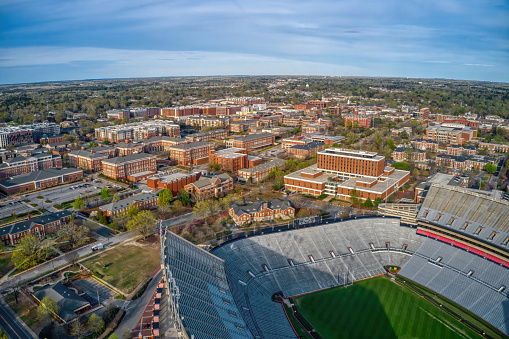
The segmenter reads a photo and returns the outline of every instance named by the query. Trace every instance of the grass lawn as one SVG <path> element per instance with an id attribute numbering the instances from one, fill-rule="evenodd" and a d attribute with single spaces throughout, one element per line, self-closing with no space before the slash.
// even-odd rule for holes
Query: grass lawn
<path id="1" fill-rule="evenodd" d="M 105 252 L 99 256 L 82 262 L 85 266 L 105 281 L 127 294 L 129 293 L 155 270 L 160 264 L 160 248 L 158 238 L 150 237 L 147 241 L 141 241 L 120 246 Z M 149 241 L 153 238 L 156 241 Z"/>
<path id="2" fill-rule="evenodd" d="M 42 325 L 37 319 L 37 311 L 36 313 L 37 306 L 32 303 L 24 294 L 20 293 L 19 292 L 17 304 L 12 293 L 11 293 L 5 297 L 5 300 L 11 308 L 34 332 L 38 333 L 42 327 Z"/>
<path id="3" fill-rule="evenodd" d="M 293 299 L 298 310 L 323 338 L 421 338 L 439 338 L 443 339 L 454 338 L 479 338 L 477 334 L 407 288 L 393 281 L 388 276 L 381 276 L 355 283 L 347 288 L 339 287 L 301 296 Z"/>
<path id="4" fill-rule="evenodd" d="M 13 268 L 14 268 L 14 264 L 11 261 L 12 252 L 10 253 L 6 253 L 0 254 L 0 277 L 2 277 L 6 274 Z"/>

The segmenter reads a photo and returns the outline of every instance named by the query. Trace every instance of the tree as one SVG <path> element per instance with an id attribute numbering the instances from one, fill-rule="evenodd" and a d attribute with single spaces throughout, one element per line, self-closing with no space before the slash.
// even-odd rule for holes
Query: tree
<path id="1" fill-rule="evenodd" d="M 204 200 L 206 201 L 201 201 L 197 202 L 193 208 L 193 214 L 199 218 L 202 217 L 206 217 L 212 214 L 212 208 L 213 210 L 212 204 L 212 200 Z"/>
<path id="2" fill-rule="evenodd" d="M 140 212 L 131 219 L 127 224 L 127 229 L 133 233 L 142 235 L 145 239 L 149 235 L 155 230 L 156 222 L 154 215 L 151 211 L 145 210 Z"/>
<path id="3" fill-rule="evenodd" d="M 339 147 L 338 143 L 333 143 L 332 147 L 337 148 Z"/>
<path id="4" fill-rule="evenodd" d="M 59 313 L 60 312 L 60 308 L 57 303 L 53 300 L 47 297 L 44 297 L 39 304 L 37 310 L 37 316 L 40 321 L 44 323 L 49 322 L 53 316 L 54 315 Z"/>
<path id="5" fill-rule="evenodd" d="M 401 132 L 397 135 L 401 138 L 404 139 L 408 139 L 409 137 L 407 132 L 405 131 Z"/>
<path id="6" fill-rule="evenodd" d="M 221 167 L 219 164 L 214 164 L 211 166 L 214 171 L 220 171 Z"/>
<path id="7" fill-rule="evenodd" d="M 485 167 L 486 172 L 491 173 L 489 174 L 493 174 L 497 170 L 497 166 L 496 166 L 492 164 L 487 164 Z"/>
<path id="8" fill-rule="evenodd" d="M 373 203 L 369 197 L 363 204 L 364 207 L 371 208 L 373 207 Z"/>
<path id="9" fill-rule="evenodd" d="M 111 194 L 109 189 L 107 187 L 103 187 L 100 192 L 100 195 L 103 200 L 107 202 L 109 202 L 111 198 Z"/>
<path id="10" fill-rule="evenodd" d="M 415 168 L 412 172 L 413 175 L 415 176 L 419 176 L 421 174 L 418 168 Z"/>
<path id="11" fill-rule="evenodd" d="M 412 161 L 413 156 L 414 152 L 414 149 L 412 148 L 406 148 L 404 152 L 406 156 L 406 158 L 408 161 Z"/>
<path id="12" fill-rule="evenodd" d="M 388 139 L 387 141 L 387 145 L 390 149 L 391 147 L 391 149 L 393 152 L 396 147 L 393 140 L 392 139 Z"/>
<path id="13" fill-rule="evenodd" d="M 191 204 L 191 197 L 188 191 L 181 189 L 179 193 L 180 195 L 180 201 L 181 201 L 183 206 L 187 206 L 187 205 Z"/>
<path id="14" fill-rule="evenodd" d="M 113 195 L 112 202 L 116 202 L 120 201 L 120 197 L 119 197 L 118 193 L 116 193 Z"/>
<path id="15" fill-rule="evenodd" d="M 75 249 L 74 248 L 87 242 L 88 240 L 88 229 L 83 226 L 78 226 L 74 221 L 70 221 L 69 223 L 63 224 L 57 234 L 61 239 L 61 240 L 65 241 L 69 244 L 71 248 Z"/>
<path id="16" fill-rule="evenodd" d="M 73 251 L 66 253 L 64 259 L 65 257 L 66 262 L 72 266 L 76 265 L 79 260 L 79 255 L 78 251 Z"/>
<path id="17" fill-rule="evenodd" d="M 163 189 L 163 190 L 159 192 L 158 205 L 160 207 L 165 207 L 169 206 L 171 201 L 173 200 L 173 196 L 171 191 L 167 189 Z"/>
<path id="18" fill-rule="evenodd" d="M 92 314 L 88 320 L 87 325 L 88 330 L 96 334 L 100 334 L 103 331 L 105 323 L 103 319 L 93 312 Z"/>
<path id="19" fill-rule="evenodd" d="M 5 332 L 1 329 L 0 330 L 0 339 L 9 339 L 9 338 Z"/>
<path id="20" fill-rule="evenodd" d="M 85 208 L 85 204 L 82 198 L 81 197 L 77 197 L 73 204 L 74 209 L 77 211 L 81 210 Z"/>
<path id="21" fill-rule="evenodd" d="M 71 325 L 70 330 L 71 335 L 78 338 L 83 338 L 87 331 L 86 327 L 81 323 L 80 319 L 76 319 Z"/>
<path id="22" fill-rule="evenodd" d="M 348 132 L 346 136 L 347 137 L 347 141 L 350 143 L 354 143 L 357 139 L 357 138 L 356 134 L 352 132 Z"/>
<path id="23" fill-rule="evenodd" d="M 114 334 L 112 334 L 107 338 L 110 339 L 119 339 L 117 335 L 113 333 Z"/>
<path id="24" fill-rule="evenodd" d="M 176 214 L 181 213 L 184 208 L 184 207 L 181 201 L 179 200 L 178 200 L 174 202 L 172 206 L 172 209 Z"/>
<path id="25" fill-rule="evenodd" d="M 350 202 L 354 205 L 358 204 L 359 202 L 358 196 L 356 191 L 357 190 L 353 189 L 350 192 Z"/>
<path id="26" fill-rule="evenodd" d="M 383 199 L 379 197 L 377 197 L 374 201 L 374 205 L 377 209 L 378 207 L 378 205 L 382 203 L 383 203 Z"/>
<path id="27" fill-rule="evenodd" d="M 127 211 L 127 214 L 129 218 L 133 218 L 135 216 L 140 212 L 140 210 L 137 205 L 133 202 L 132 201 Z"/>
<path id="28" fill-rule="evenodd" d="M 47 255 L 47 244 L 42 242 L 38 237 L 32 234 L 28 234 L 21 239 L 13 253 L 11 259 L 14 264 L 18 269 L 23 270 L 30 267 L 36 265 L 40 261 L 46 259 Z"/>

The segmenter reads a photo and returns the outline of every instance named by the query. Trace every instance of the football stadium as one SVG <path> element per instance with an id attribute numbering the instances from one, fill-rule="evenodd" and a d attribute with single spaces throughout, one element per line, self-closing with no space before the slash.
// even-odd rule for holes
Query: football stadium
<path id="1" fill-rule="evenodd" d="M 400 337 L 427 338 L 506 338 L 509 334 L 509 203 L 507 194 L 497 198 L 478 191 L 434 184 L 427 188 L 424 201 L 416 210 L 411 226 L 397 217 L 397 208 L 387 215 L 340 220 L 328 219 L 319 223 L 275 228 L 256 233 L 243 233 L 231 236 L 211 251 L 206 251 L 170 232 L 165 233 L 162 257 L 170 310 L 181 338 L 396 338 Z"/>

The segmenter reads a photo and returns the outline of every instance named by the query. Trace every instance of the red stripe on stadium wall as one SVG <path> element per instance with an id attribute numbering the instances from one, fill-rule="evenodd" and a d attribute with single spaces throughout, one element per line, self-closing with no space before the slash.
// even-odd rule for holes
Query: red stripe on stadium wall
<path id="1" fill-rule="evenodd" d="M 454 241 L 453 246 L 455 246 L 466 250 L 468 247 L 468 245 L 462 243 L 457 241 Z"/>
<path id="2" fill-rule="evenodd" d="M 488 254 L 487 253 L 486 258 L 499 264 L 501 264 L 505 261 L 504 260 L 490 254 Z"/>
<path id="3" fill-rule="evenodd" d="M 436 239 L 438 236 L 438 235 L 431 232 L 425 231 L 424 234 L 425 235 L 432 238 Z"/>
<path id="4" fill-rule="evenodd" d="M 478 255 L 483 257 L 487 254 L 485 252 L 475 248 L 471 247 L 470 247 L 466 250 L 470 252 Z"/>
<path id="5" fill-rule="evenodd" d="M 453 240 L 442 236 L 439 236 L 438 239 L 439 240 L 449 244 L 452 244 L 453 242 Z"/>
<path id="6" fill-rule="evenodd" d="M 509 268 L 509 262 L 506 262 L 502 265 L 505 267 Z"/>
<path id="7" fill-rule="evenodd" d="M 424 234 L 425 233 L 424 230 L 420 229 L 418 229 L 416 233 L 419 234 Z"/>

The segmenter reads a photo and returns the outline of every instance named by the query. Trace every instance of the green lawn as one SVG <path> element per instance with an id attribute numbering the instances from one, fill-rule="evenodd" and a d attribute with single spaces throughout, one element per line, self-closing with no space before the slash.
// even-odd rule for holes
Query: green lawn
<path id="1" fill-rule="evenodd" d="M 339 287 L 301 296 L 293 299 L 298 310 L 323 338 L 410 338 L 429 339 L 439 338 L 443 339 L 454 338 L 479 338 L 477 334 L 407 288 L 400 285 L 386 276 L 381 276 L 355 283 L 347 288 Z"/>
<path id="2" fill-rule="evenodd" d="M 138 242 L 119 246 L 106 252 L 105 253 L 81 263 L 91 270 L 100 278 L 127 294 L 133 291 L 133 289 L 152 273 L 160 264 L 160 258 L 159 243 Z"/>

